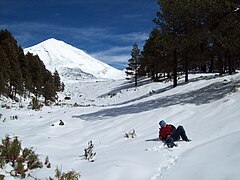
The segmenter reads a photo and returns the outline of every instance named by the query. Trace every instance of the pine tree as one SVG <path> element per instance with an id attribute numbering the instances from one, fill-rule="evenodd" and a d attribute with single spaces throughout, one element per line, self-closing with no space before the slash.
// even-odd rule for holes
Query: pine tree
<path id="1" fill-rule="evenodd" d="M 180 25 L 178 17 L 176 15 L 179 10 L 180 12 L 180 8 L 178 7 L 178 3 L 180 3 L 176 0 L 171 1 L 165 0 L 159 0 L 158 3 L 160 7 L 160 11 L 157 14 L 157 18 L 155 19 L 155 23 L 160 27 L 164 36 L 165 47 L 168 53 L 169 61 L 171 65 L 172 69 L 173 81 L 173 87 L 177 87 L 178 68 L 179 64 L 178 59 L 179 59 L 178 55 L 179 51 L 179 43 L 180 39 L 179 34 L 181 27 L 181 23 Z"/>
<path id="2" fill-rule="evenodd" d="M 54 83 L 49 80 L 45 82 L 43 91 L 43 95 L 45 98 L 45 102 L 47 105 L 47 100 L 54 101 L 55 97 L 54 84 Z"/>
<path id="3" fill-rule="evenodd" d="M 126 72 L 127 76 L 130 76 L 130 79 L 134 79 L 135 81 L 135 87 L 137 86 L 138 72 L 139 67 L 140 53 L 140 49 L 138 48 L 138 44 L 136 43 L 134 43 L 133 48 L 131 52 L 131 58 L 127 61 L 129 61 L 128 67 L 126 68 Z"/>
<path id="4" fill-rule="evenodd" d="M 9 73 L 10 79 L 8 89 L 8 93 L 11 98 L 15 99 L 15 96 L 17 92 L 22 91 L 23 88 L 22 85 L 23 80 L 21 71 L 20 67 L 19 58 L 19 48 L 16 41 L 13 37 L 9 31 L 5 30 L 1 30 L 0 33 L 0 43 L 2 46 L 4 52 L 8 58 L 10 66 L 9 71 L 11 72 Z"/>
<path id="5" fill-rule="evenodd" d="M 9 61 L 0 43 L 0 94 L 2 94 L 7 95 L 8 87 L 8 83 L 10 80 L 10 76 L 9 67 L 10 69 Z"/>
<path id="6" fill-rule="evenodd" d="M 61 82 L 59 74 L 57 70 L 55 68 L 55 72 L 53 74 L 53 78 L 55 90 L 58 92 L 61 91 Z"/>
<path id="7" fill-rule="evenodd" d="M 48 71 L 43 63 L 38 56 L 35 56 L 30 53 L 24 56 L 23 49 L 19 46 L 18 46 L 16 41 L 9 31 L 5 30 L 1 30 L 0 33 L 0 95 L 3 94 L 10 97 L 14 99 L 16 94 L 23 94 L 24 90 L 26 92 L 30 92 L 34 93 L 37 97 L 40 95 L 44 95 L 47 100 L 54 100 L 55 94 L 57 90 L 60 91 L 62 87 L 61 88 L 61 83 L 60 78 L 57 72 L 55 72 L 55 82 L 53 76 L 50 71 Z M 54 87 L 56 83 L 57 88 Z"/>
<path id="8" fill-rule="evenodd" d="M 234 62 L 233 60 L 236 58 L 235 55 L 236 50 L 239 49 L 239 32 L 240 28 L 239 24 L 240 22 L 239 18 L 239 14 L 236 10 L 237 6 L 236 1 L 233 1 L 225 0 L 220 3 L 218 3 L 213 7 L 211 9 L 214 14 L 214 16 L 210 16 L 209 19 L 212 19 L 213 24 L 211 34 L 214 40 L 215 46 L 216 47 L 219 61 L 219 70 L 220 74 L 225 73 L 227 70 L 231 75 L 234 70 L 233 66 Z M 218 19 L 215 17 L 219 16 L 219 18 Z"/>
<path id="9" fill-rule="evenodd" d="M 216 70 L 221 74 L 225 73 L 227 71 L 232 74 L 239 58 L 239 54 L 237 50 L 239 47 L 239 26 L 240 22 L 239 13 L 239 2 L 235 0 L 229 0 L 219 1 L 215 0 L 207 1 L 194 1 L 184 0 L 180 1 L 176 0 L 158 0 L 158 2 L 160 9 L 154 22 L 158 25 L 159 30 L 163 36 L 161 44 L 163 43 L 168 64 L 170 64 L 172 68 L 171 72 L 173 75 L 173 86 L 177 86 L 177 79 L 178 73 L 185 72 L 185 80 L 187 83 L 189 70 L 194 70 L 200 72 L 212 72 Z M 155 44 L 149 41 L 152 39 L 150 37 L 146 44 L 148 49 L 151 49 L 151 45 Z M 218 62 L 218 68 L 216 69 L 216 65 Z"/>
<path id="10" fill-rule="evenodd" d="M 19 46 L 19 59 L 20 67 L 23 79 L 24 79 L 25 82 L 26 80 L 26 78 L 29 77 L 28 64 L 28 63 L 22 48 Z"/>
<path id="11" fill-rule="evenodd" d="M 157 81 L 161 78 L 165 77 L 165 73 L 168 74 L 171 72 L 170 68 L 167 61 L 167 51 L 164 45 L 163 36 L 162 32 L 156 28 L 154 28 L 151 33 L 150 32 L 149 38 L 146 42 L 141 53 L 142 54 L 142 58 L 140 60 L 140 72 L 144 72 L 143 75 L 147 75 L 153 79 L 151 80 Z"/>

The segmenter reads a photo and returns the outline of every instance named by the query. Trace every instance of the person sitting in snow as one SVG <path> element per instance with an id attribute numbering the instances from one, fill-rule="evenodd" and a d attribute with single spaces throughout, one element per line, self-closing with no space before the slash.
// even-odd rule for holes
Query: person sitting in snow
<path id="1" fill-rule="evenodd" d="M 187 136 L 183 127 L 184 126 L 178 126 L 177 129 L 174 125 L 168 124 L 163 120 L 162 119 L 159 123 L 160 127 L 159 134 L 159 138 L 164 141 L 165 141 L 168 147 L 171 148 L 177 145 L 173 142 L 180 140 L 181 137 L 183 141 L 189 142 L 190 140 Z"/>

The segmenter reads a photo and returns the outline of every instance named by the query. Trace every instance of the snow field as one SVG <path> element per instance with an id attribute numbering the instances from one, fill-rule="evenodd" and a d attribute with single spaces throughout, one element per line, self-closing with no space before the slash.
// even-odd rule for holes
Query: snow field
<path id="1" fill-rule="evenodd" d="M 181 83 L 177 88 L 171 88 L 171 83 L 143 83 L 137 88 L 132 87 L 128 82 L 122 80 L 114 81 L 96 81 L 73 83 L 66 83 L 66 91 L 59 95 L 61 103 L 72 104 L 76 103 L 84 105 L 92 104 L 88 107 L 73 107 L 66 105 L 49 107 L 45 107 L 40 111 L 35 111 L 24 109 L 1 109 L 0 134 L 2 138 L 6 134 L 19 136 L 22 141 L 23 147 L 34 147 L 42 160 L 48 155 L 53 168 L 33 171 L 32 175 L 43 179 L 54 175 L 54 166 L 59 166 L 65 171 L 73 170 L 80 172 L 82 180 L 96 180 L 100 179 L 109 180 L 130 180 L 134 179 L 143 180 L 149 180 L 194 179 L 199 180 L 226 179 L 237 180 L 239 176 L 240 158 L 239 152 L 240 148 L 239 136 L 240 130 L 239 111 L 240 91 L 234 92 L 230 89 L 239 85 L 240 74 L 232 76 L 206 78 L 192 75 L 190 83 Z M 162 142 L 158 140 L 158 122 L 162 119 L 177 126 L 183 124 L 189 138 L 193 140 L 189 143 L 181 141 L 177 142 L 178 147 L 171 149 L 166 148 Z M 97 154 L 94 162 L 83 161 L 82 156 L 89 140 L 93 140 L 94 150 Z M 124 138 L 124 134 L 132 129 L 136 130 L 137 137 L 133 138 Z M 10 115 L 19 115 L 18 120 L 9 120 Z M 66 94 L 70 94 L 71 100 L 63 100 Z M 64 126 L 58 125 L 60 119 L 64 121 Z M 109 92 L 117 94 L 110 98 Z M 7 118 L 6 122 L 2 122 L 3 118 Z M 148 93 L 154 90 L 153 95 Z M 220 84 L 223 88 L 219 90 Z"/>

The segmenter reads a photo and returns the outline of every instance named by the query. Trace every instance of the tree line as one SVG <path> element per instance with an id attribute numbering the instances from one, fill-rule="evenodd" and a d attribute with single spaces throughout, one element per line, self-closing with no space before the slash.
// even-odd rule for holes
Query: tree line
<path id="1" fill-rule="evenodd" d="M 13 99 L 16 99 L 16 94 L 24 96 L 28 96 L 31 92 L 37 97 L 42 95 L 45 99 L 45 101 L 49 100 L 53 101 L 55 98 L 56 92 L 63 91 L 64 85 L 61 81 L 57 69 L 53 74 L 47 70 L 44 64 L 37 55 L 35 55 L 28 53 L 25 55 L 21 46 L 18 46 L 17 42 L 12 35 L 8 30 L 1 30 L 0 33 L 0 90 L 0 94 Z"/>
<path id="2" fill-rule="evenodd" d="M 158 0 L 159 11 L 158 11 L 155 19 L 153 20 L 156 26 L 152 30 L 144 45 L 143 49 L 140 53 L 136 43 L 134 45 L 132 51 L 139 54 L 133 56 L 130 60 L 126 72 L 131 77 L 149 76 L 153 81 L 159 81 L 169 79 L 173 80 L 173 87 L 177 86 L 178 76 L 184 74 L 186 83 L 188 80 L 188 74 L 192 72 L 213 73 L 219 73 L 219 75 L 227 73 L 231 75 L 236 69 L 240 67 L 240 0 L 223 0 L 221 1 L 215 0 Z"/>

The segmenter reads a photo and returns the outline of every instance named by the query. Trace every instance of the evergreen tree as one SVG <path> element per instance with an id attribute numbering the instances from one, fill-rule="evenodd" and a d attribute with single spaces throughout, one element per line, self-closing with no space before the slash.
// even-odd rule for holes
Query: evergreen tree
<path id="1" fill-rule="evenodd" d="M 57 70 L 55 68 L 55 72 L 53 74 L 54 87 L 57 92 L 61 91 L 61 82 L 59 74 Z"/>
<path id="2" fill-rule="evenodd" d="M 139 70 L 142 74 L 143 75 L 147 75 L 153 79 L 153 80 L 157 80 L 159 79 L 159 75 L 162 71 L 163 72 L 164 65 L 163 60 L 164 62 L 164 55 L 163 48 L 161 42 L 160 36 L 161 36 L 160 32 L 158 29 L 154 28 L 151 33 L 148 40 L 146 42 L 141 53 L 142 54 L 142 58 L 140 60 L 140 66 Z"/>
<path id="3" fill-rule="evenodd" d="M 9 67 L 10 69 L 9 61 L 4 51 L 3 50 L 1 43 L 0 45 L 0 94 L 2 94 L 7 95 L 8 93 L 8 83 L 10 80 L 10 76 Z"/>
<path id="4" fill-rule="evenodd" d="M 131 52 L 131 58 L 129 59 L 129 63 L 127 68 L 126 69 L 126 73 L 128 77 L 129 75 L 131 80 L 133 78 L 135 81 L 135 87 L 137 86 L 138 72 L 139 67 L 140 53 L 140 48 L 139 50 L 138 45 L 136 42 L 133 46 L 133 48 Z"/>
<path id="5" fill-rule="evenodd" d="M 19 58 L 19 48 L 16 41 L 13 37 L 9 31 L 5 30 L 1 30 L 0 33 L 0 44 L 2 45 L 4 52 L 8 58 L 10 66 L 10 71 L 9 76 L 10 74 L 10 79 L 8 89 L 8 93 L 10 97 L 14 99 L 16 94 L 18 91 L 22 91 L 23 88 L 22 85 L 23 80 L 21 71 L 20 67 Z"/>
<path id="6" fill-rule="evenodd" d="M 240 21 L 239 18 L 239 14 L 236 10 L 239 2 L 232 0 L 225 0 L 220 2 L 216 2 L 211 6 L 210 7 L 210 12 L 208 18 L 209 22 L 208 25 L 211 38 L 213 41 L 213 45 L 215 52 L 215 54 L 218 60 L 218 65 L 219 73 L 222 74 L 228 71 L 231 75 L 234 70 L 234 61 L 240 57 L 236 57 L 235 54 L 236 50 L 239 49 L 239 32 L 240 28 L 239 25 Z"/>
<path id="7" fill-rule="evenodd" d="M 143 75 L 147 74 L 149 78 L 150 77 L 151 77 L 153 81 L 157 81 L 167 79 L 165 78 L 170 78 L 170 75 L 172 71 L 171 68 L 172 68 L 169 64 L 169 54 L 165 40 L 164 34 L 159 30 L 157 28 L 153 28 L 148 40 L 146 42 L 141 53 L 142 54 L 142 58 L 140 60 L 140 72 L 146 72 Z"/>
<path id="8" fill-rule="evenodd" d="M 42 85 L 43 85 L 43 76 L 40 64 L 39 63 L 39 58 L 37 56 L 33 56 L 31 53 L 27 53 L 26 57 L 27 59 L 28 64 L 28 68 L 30 76 L 28 79 L 29 81 L 33 81 L 31 83 L 31 85 L 29 90 L 37 95 L 36 93 L 40 90 Z"/>
<path id="9" fill-rule="evenodd" d="M 173 81 L 173 87 L 176 87 L 177 85 L 178 68 L 179 64 L 178 59 L 179 59 L 178 55 L 179 47 L 179 43 L 180 39 L 179 35 L 181 28 L 181 24 L 179 24 L 179 19 L 180 18 L 175 15 L 180 11 L 180 7 L 178 7 L 179 2 L 176 0 L 171 1 L 167 0 L 159 0 L 158 3 L 160 7 L 160 11 L 157 14 L 157 19 L 155 19 L 155 23 L 160 27 L 164 37 L 165 47 L 168 53 L 169 61 L 171 65 L 172 69 Z"/>
<path id="10" fill-rule="evenodd" d="M 188 80 L 188 75 L 189 71 L 206 72 L 219 72 L 220 75 L 226 72 L 230 74 L 236 69 L 236 65 L 239 64 L 239 40 L 240 20 L 239 16 L 240 12 L 239 7 L 239 1 L 235 0 L 227 0 L 219 1 L 215 0 L 207 1 L 194 1 L 184 0 L 180 1 L 176 0 L 158 0 L 159 10 L 157 13 L 157 17 L 154 21 L 158 26 L 158 32 L 155 30 L 151 32 L 149 38 L 146 42 L 142 53 L 143 57 L 140 63 L 140 73 L 150 73 L 152 78 L 157 77 L 157 79 L 160 72 L 167 72 L 173 76 L 173 87 L 177 86 L 178 74 L 184 72 L 186 83 Z M 167 67 L 172 67 L 170 69 L 164 69 Z"/>
<path id="11" fill-rule="evenodd" d="M 47 100 L 54 101 L 55 97 L 54 84 L 54 83 L 49 80 L 45 82 L 44 86 L 43 95 L 45 98 L 45 103 L 47 103 Z"/>
<path id="12" fill-rule="evenodd" d="M 23 51 L 23 50 L 19 45 L 19 59 L 20 67 L 23 79 L 25 80 L 28 76 L 28 79 L 30 75 L 29 72 L 28 67 L 28 63 Z"/>
<path id="13" fill-rule="evenodd" d="M 50 71 L 48 71 L 43 63 L 38 56 L 35 56 L 30 53 L 24 55 L 23 50 L 20 46 L 18 46 L 16 41 L 9 31 L 5 30 L 1 30 L 0 33 L 0 95 L 4 94 L 5 95 L 10 97 L 14 99 L 16 94 L 16 93 L 23 94 L 23 92 L 30 92 L 34 93 L 37 97 L 43 94 L 46 100 L 54 100 L 55 95 L 56 91 L 60 91 L 62 87 L 60 79 L 58 72 L 55 72 L 53 76 Z"/>

